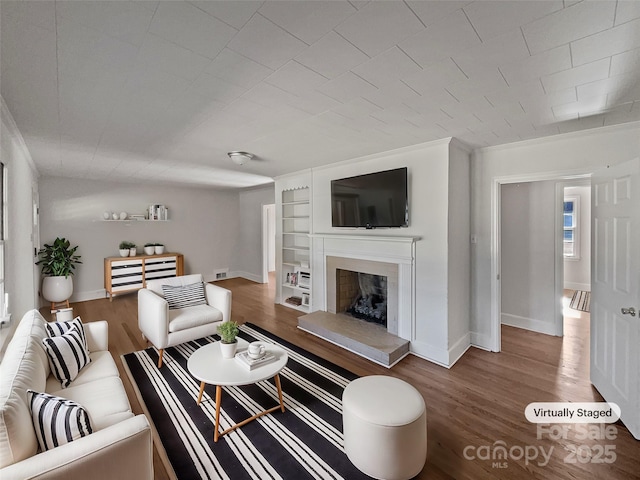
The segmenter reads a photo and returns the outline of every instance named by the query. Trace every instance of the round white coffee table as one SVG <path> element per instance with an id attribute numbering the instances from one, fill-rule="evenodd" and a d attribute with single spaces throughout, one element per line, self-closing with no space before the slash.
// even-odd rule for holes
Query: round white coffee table
<path id="1" fill-rule="evenodd" d="M 190 373 L 201 382 L 197 403 L 200 404 L 204 389 L 206 384 L 216 385 L 216 404 L 214 442 L 217 442 L 219 437 L 264 415 L 278 410 L 285 411 L 279 373 L 285 366 L 288 360 L 288 355 L 283 349 L 275 345 L 265 343 L 266 350 L 276 355 L 276 360 L 250 370 L 241 364 L 234 358 L 226 359 L 222 357 L 219 342 L 215 342 L 200 348 L 193 353 L 188 360 L 187 367 Z M 280 405 L 270 408 L 234 425 L 223 432 L 219 433 L 219 420 L 222 390 L 222 386 L 237 386 L 253 384 L 272 377 L 274 378 L 278 393 Z M 238 346 L 237 353 L 247 350 L 248 342 L 238 338 Z"/>

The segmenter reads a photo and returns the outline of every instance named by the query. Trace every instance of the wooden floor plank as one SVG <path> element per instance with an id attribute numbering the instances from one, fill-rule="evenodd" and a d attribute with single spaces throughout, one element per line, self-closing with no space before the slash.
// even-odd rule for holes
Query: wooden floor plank
<path id="1" fill-rule="evenodd" d="M 640 442 L 634 440 L 623 425 L 616 423 L 617 437 L 614 441 L 576 439 L 575 429 L 571 430 L 566 439 L 537 438 L 537 428 L 524 419 L 524 409 L 528 403 L 536 401 L 603 401 L 589 381 L 589 313 L 575 312 L 565 319 L 565 336 L 555 337 L 506 326 L 502 328 L 502 353 L 492 353 L 472 347 L 450 370 L 411 355 L 389 370 L 298 329 L 297 318 L 301 313 L 293 309 L 274 304 L 275 283 L 259 284 L 242 279 L 229 279 L 216 283 L 233 291 L 232 318 L 240 323 L 251 322 L 313 353 L 331 361 L 359 375 L 383 374 L 396 376 L 414 385 L 424 395 L 428 414 L 428 449 L 427 464 L 418 478 L 439 479 L 626 479 L 640 478 Z M 143 413 L 121 363 L 120 355 L 142 349 L 145 345 L 137 325 L 137 295 L 131 294 L 117 297 L 111 302 L 107 299 L 73 303 L 74 313 L 86 321 L 107 319 L 110 329 L 109 348 L 117 363 L 133 409 L 137 413 Z M 468 460 L 464 454 L 466 447 L 490 447 L 501 440 L 508 448 L 516 446 L 552 449 L 551 460 L 547 465 L 538 465 L 537 461 L 508 460 L 506 468 L 498 468 L 489 460 Z M 616 461 L 610 464 L 580 463 L 564 463 L 571 448 L 582 445 L 589 449 L 610 443 L 615 446 Z M 155 479 L 160 480 L 170 478 L 154 448 Z"/>

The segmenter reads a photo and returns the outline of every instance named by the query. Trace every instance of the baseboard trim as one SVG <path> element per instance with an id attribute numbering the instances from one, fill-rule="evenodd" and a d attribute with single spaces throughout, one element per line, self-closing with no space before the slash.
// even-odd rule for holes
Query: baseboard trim
<path id="1" fill-rule="evenodd" d="M 501 324 L 511 326 L 549 335 L 556 335 L 556 325 L 553 323 L 545 322 L 540 320 L 503 313 L 501 316 Z"/>
<path id="2" fill-rule="evenodd" d="M 470 339 L 470 333 L 466 333 L 456 342 L 455 342 L 453 346 L 449 348 L 449 367 L 452 367 L 466 352 L 470 348 L 471 344 Z"/>

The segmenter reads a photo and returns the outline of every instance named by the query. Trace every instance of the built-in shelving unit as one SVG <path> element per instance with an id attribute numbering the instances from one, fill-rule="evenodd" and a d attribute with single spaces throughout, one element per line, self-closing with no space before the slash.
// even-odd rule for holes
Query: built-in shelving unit
<path id="1" fill-rule="evenodd" d="M 286 189 L 281 192 L 280 213 L 281 223 L 280 227 L 281 235 L 280 267 L 278 271 L 280 297 L 280 304 L 306 312 L 310 312 L 311 302 L 311 284 L 312 278 L 310 264 L 311 266 L 311 241 L 310 237 L 311 227 L 310 191 L 308 186 Z"/>

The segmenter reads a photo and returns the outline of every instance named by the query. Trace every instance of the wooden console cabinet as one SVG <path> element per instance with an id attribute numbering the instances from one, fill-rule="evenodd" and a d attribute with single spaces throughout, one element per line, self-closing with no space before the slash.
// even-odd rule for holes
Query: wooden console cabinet
<path id="1" fill-rule="evenodd" d="M 165 253 L 156 255 L 142 255 L 130 257 L 108 257 L 104 259 L 104 288 L 112 301 L 114 295 L 136 291 L 146 286 L 146 280 L 174 277 L 184 275 L 184 259 L 182 254 L 176 253 Z"/>

